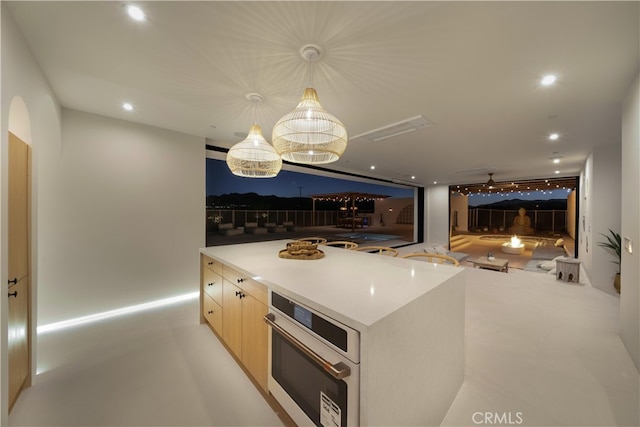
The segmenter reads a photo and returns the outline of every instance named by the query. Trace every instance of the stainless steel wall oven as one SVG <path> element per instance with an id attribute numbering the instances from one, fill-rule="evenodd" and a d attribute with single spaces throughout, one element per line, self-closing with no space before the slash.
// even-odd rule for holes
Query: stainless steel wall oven
<path id="1" fill-rule="evenodd" d="M 360 352 L 359 332 L 327 316 L 275 292 L 270 291 L 270 312 L 264 319 L 271 327 L 268 389 L 298 425 L 337 426 L 358 425 L 359 417 L 359 373 Z"/>

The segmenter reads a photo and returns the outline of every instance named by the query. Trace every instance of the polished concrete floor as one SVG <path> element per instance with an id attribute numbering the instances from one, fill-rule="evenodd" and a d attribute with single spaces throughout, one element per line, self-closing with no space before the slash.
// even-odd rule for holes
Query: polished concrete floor
<path id="1" fill-rule="evenodd" d="M 619 336 L 619 298 L 594 289 L 589 284 L 573 285 L 556 282 L 553 276 L 516 270 L 505 273 L 466 268 L 466 371 L 464 383 L 442 424 L 448 426 L 501 425 L 550 426 L 639 426 L 639 376 Z M 181 304 L 42 335 L 38 339 L 38 374 L 32 387 L 24 391 L 10 415 L 11 426 L 258 426 L 281 425 L 280 420 L 207 327 L 198 323 L 197 300 Z"/>

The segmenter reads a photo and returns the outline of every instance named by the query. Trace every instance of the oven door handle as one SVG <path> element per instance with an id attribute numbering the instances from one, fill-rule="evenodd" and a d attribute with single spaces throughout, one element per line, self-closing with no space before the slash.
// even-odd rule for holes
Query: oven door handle
<path id="1" fill-rule="evenodd" d="M 350 368 L 342 362 L 340 362 L 333 364 L 327 361 L 301 342 L 287 331 L 280 326 L 275 321 L 275 316 L 273 313 L 269 313 L 264 317 L 264 321 L 284 338 L 314 361 L 317 365 L 321 366 L 324 370 L 337 379 L 342 379 L 348 377 L 350 374 Z"/>

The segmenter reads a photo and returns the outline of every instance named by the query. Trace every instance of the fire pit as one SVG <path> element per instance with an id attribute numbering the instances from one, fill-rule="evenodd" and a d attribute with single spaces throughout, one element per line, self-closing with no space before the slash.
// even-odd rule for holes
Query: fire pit
<path id="1" fill-rule="evenodd" d="M 523 254 L 525 249 L 525 245 L 521 241 L 521 239 L 514 235 L 509 242 L 502 243 L 501 250 L 504 253 L 518 255 Z"/>

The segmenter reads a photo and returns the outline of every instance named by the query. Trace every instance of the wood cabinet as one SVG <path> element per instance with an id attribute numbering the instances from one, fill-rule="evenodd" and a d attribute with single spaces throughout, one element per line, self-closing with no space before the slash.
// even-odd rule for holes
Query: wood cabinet
<path id="1" fill-rule="evenodd" d="M 222 312 L 223 314 L 222 306 L 214 301 L 210 296 L 206 295 L 205 294 L 203 304 L 203 315 L 206 320 L 211 326 L 218 335 L 223 335 L 222 324 Z"/>
<path id="2" fill-rule="evenodd" d="M 30 189 L 31 185 L 30 168 L 31 159 L 30 154 L 30 146 L 9 132 L 8 225 L 8 334 L 9 376 L 9 408 L 12 408 L 23 388 L 30 385 L 30 280 L 29 275 L 30 253 Z"/>
<path id="3" fill-rule="evenodd" d="M 266 286 L 252 279 L 246 275 L 230 267 L 201 254 L 201 319 L 209 323 L 228 348 L 266 394 L 267 390 L 268 336 L 268 328 L 263 319 L 268 311 L 267 305 L 268 293 Z"/>

